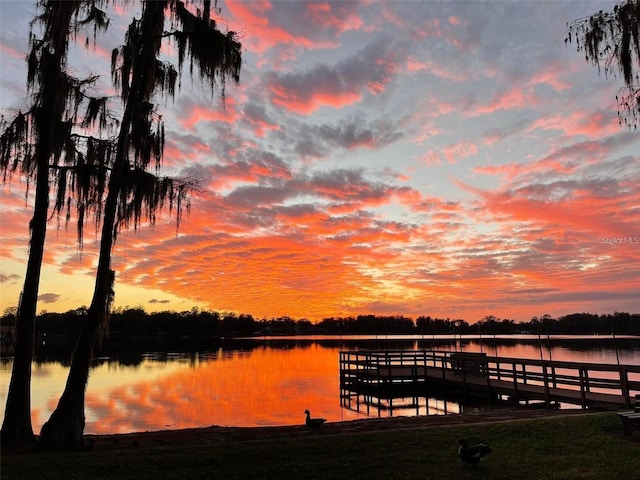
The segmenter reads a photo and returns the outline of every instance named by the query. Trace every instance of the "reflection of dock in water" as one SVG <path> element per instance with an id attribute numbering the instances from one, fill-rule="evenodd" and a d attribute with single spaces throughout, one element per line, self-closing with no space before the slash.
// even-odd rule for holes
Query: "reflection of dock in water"
<path id="1" fill-rule="evenodd" d="M 405 350 L 381 351 L 340 351 L 340 384 L 341 406 L 360 411 L 361 408 L 393 411 L 413 409 L 418 413 L 425 406 L 428 413 L 437 409 L 449 414 L 448 401 L 488 405 L 509 403 L 516 405 L 533 402 L 549 408 L 562 404 L 570 404 L 584 408 L 621 409 L 630 407 L 635 394 L 640 393 L 640 366 L 495 357 L 480 353 L 425 350 L 409 351 Z"/>

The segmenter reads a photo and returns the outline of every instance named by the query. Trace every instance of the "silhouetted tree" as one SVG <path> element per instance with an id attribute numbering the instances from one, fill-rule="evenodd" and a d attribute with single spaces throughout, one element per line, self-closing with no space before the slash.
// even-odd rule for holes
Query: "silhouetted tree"
<path id="1" fill-rule="evenodd" d="M 241 64 L 241 44 L 235 40 L 235 33 L 222 34 L 209 17 L 210 1 L 204 0 L 204 12 L 194 16 L 180 0 L 144 1 L 142 18 L 131 23 L 127 32 L 124 47 L 113 51 L 112 70 L 114 79 L 125 105 L 117 143 L 117 149 L 109 180 L 104 212 L 99 256 L 94 293 L 83 328 L 74 350 L 66 386 L 57 406 L 50 418 L 43 426 L 40 438 L 40 446 L 51 449 L 77 449 L 83 447 L 84 415 L 84 397 L 95 343 L 100 331 L 106 331 L 109 312 L 114 293 L 115 274 L 110 265 L 112 248 L 119 229 L 132 222 L 137 226 L 144 211 L 152 221 L 155 217 L 154 212 L 163 206 L 165 198 L 177 203 L 179 221 L 180 204 L 185 192 L 184 187 L 168 182 L 160 184 L 151 180 L 145 168 L 152 162 L 161 163 L 164 146 L 164 130 L 160 122 L 154 122 L 154 107 L 151 101 L 156 90 L 169 96 L 173 95 L 178 74 L 172 65 L 158 61 L 162 38 L 171 37 L 177 42 L 180 72 L 187 53 L 191 63 L 199 67 L 199 77 L 209 81 L 212 89 L 221 84 L 223 97 L 226 77 L 238 81 Z M 163 31 L 168 8 L 173 26 L 181 25 L 182 29 L 167 33 Z"/>
<path id="2" fill-rule="evenodd" d="M 568 27 L 568 31 L 565 43 L 571 43 L 575 40 L 578 52 L 584 52 L 586 60 L 597 66 L 599 71 L 603 64 L 605 75 L 621 72 L 625 86 L 616 98 L 618 105 L 618 114 L 619 122 L 636 129 L 640 115 L 640 82 L 637 71 L 640 67 L 640 0 L 627 0 L 614 6 L 613 12 L 600 11 L 588 17 L 573 21 Z"/>
<path id="3" fill-rule="evenodd" d="M 239 315 L 232 313 L 227 313 L 222 316 L 221 323 L 222 332 L 225 336 L 250 335 L 254 333 L 255 329 L 255 322 L 252 316 L 243 314 Z"/>
<path id="4" fill-rule="evenodd" d="M 28 58 L 27 84 L 31 97 L 32 104 L 29 112 L 19 112 L 9 124 L 5 124 L 0 139 L 0 167 L 3 171 L 3 181 L 7 181 L 17 170 L 36 184 L 33 216 L 29 224 L 30 238 L 26 273 L 18 307 L 14 359 L 1 434 L 2 445 L 16 446 L 35 442 L 31 421 L 30 387 L 37 301 L 49 210 L 50 181 L 57 183 L 57 193 L 54 210 L 59 213 L 65 205 L 70 206 L 67 196 L 69 177 L 85 200 L 91 196 L 87 178 L 77 168 L 84 159 L 78 158 L 77 146 L 78 138 L 72 134 L 72 128 L 78 124 L 78 106 L 85 99 L 84 88 L 96 79 L 78 80 L 65 71 L 69 38 L 82 25 L 93 24 L 97 30 L 106 27 L 105 18 L 92 1 L 41 1 L 38 5 L 40 15 L 31 23 L 30 50 Z M 86 127 L 100 117 L 101 126 L 106 126 L 107 117 L 104 108 L 104 99 L 89 99 L 89 108 L 82 122 Z M 104 164 L 106 156 L 95 156 L 95 160 Z M 34 25 L 40 29 L 41 37 L 35 36 Z M 86 14 L 82 20 L 77 17 L 82 13 Z M 84 211 L 80 201 L 79 212 Z M 81 213 L 79 223 L 83 222 Z"/>

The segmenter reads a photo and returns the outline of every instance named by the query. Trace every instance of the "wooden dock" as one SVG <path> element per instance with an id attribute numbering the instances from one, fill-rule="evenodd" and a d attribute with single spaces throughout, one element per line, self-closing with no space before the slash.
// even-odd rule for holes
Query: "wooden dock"
<path id="1" fill-rule="evenodd" d="M 508 402 L 514 404 L 538 402 L 549 408 L 562 404 L 569 404 L 587 408 L 596 408 L 616 410 L 630 407 L 636 394 L 640 394 L 640 365 L 619 365 L 496 357 L 488 356 L 482 353 L 419 350 L 373 351 L 340 351 L 340 379 L 341 403 L 344 407 L 359 410 L 361 405 L 393 408 L 393 399 L 439 398 L 491 403 Z"/>

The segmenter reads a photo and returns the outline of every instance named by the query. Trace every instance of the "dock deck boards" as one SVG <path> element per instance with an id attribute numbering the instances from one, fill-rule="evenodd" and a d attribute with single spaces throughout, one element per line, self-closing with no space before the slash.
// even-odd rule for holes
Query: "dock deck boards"
<path id="1" fill-rule="evenodd" d="M 614 409 L 628 408 L 631 403 L 631 397 L 640 391 L 640 366 L 628 365 L 613 365 L 488 357 L 483 354 L 472 354 L 467 357 L 462 353 L 429 351 L 413 352 L 341 352 L 341 382 L 342 398 L 349 398 L 349 393 L 392 399 L 424 393 L 434 386 L 465 395 L 490 398 L 498 396 L 511 398 L 517 401 L 542 401 L 548 404 L 560 402 L 578 405 L 584 408 L 591 407 Z"/>

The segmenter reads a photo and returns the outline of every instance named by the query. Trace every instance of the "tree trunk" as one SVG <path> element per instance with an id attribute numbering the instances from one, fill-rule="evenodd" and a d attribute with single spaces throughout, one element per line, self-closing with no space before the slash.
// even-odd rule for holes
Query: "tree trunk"
<path id="1" fill-rule="evenodd" d="M 85 422 L 84 411 L 85 394 L 94 347 L 100 328 L 108 315 L 109 301 L 114 280 L 114 273 L 110 267 L 111 254 L 117 227 L 116 221 L 119 197 L 125 184 L 129 163 L 130 129 L 135 116 L 153 91 L 149 87 L 154 71 L 150 66 L 154 66 L 157 50 L 154 46 L 161 39 L 153 37 L 154 27 L 163 25 L 166 2 L 149 1 L 145 3 L 142 19 L 142 27 L 141 44 L 136 46 L 137 56 L 132 75 L 132 82 L 119 132 L 116 156 L 109 180 L 107 196 L 105 204 L 98 265 L 96 273 L 96 281 L 92 301 L 73 355 L 69 374 L 65 388 L 57 407 L 48 421 L 43 425 L 38 446 L 44 449 L 57 450 L 70 450 L 84 448 L 83 435 Z"/>
<path id="2" fill-rule="evenodd" d="M 93 345 L 89 329 L 83 328 L 77 342 L 65 388 L 57 407 L 50 418 L 42 427 L 38 448 L 50 450 L 79 450 L 84 448 L 83 435 L 85 423 L 84 410 L 84 393 L 90 362 L 80 362 L 75 358 L 85 358 L 90 357 L 91 353 L 89 346 Z"/>
<path id="3" fill-rule="evenodd" d="M 41 98 L 41 103 L 34 106 L 35 115 L 34 119 L 38 137 L 35 149 L 36 163 L 36 193 L 33 218 L 30 223 L 31 236 L 27 269 L 17 315 L 15 352 L 3 423 L 0 435 L 3 447 L 22 447 L 35 442 L 31 419 L 31 366 L 34 348 L 35 322 L 39 284 L 47 225 L 49 201 L 49 162 L 52 156 L 54 127 L 61 120 L 65 107 L 65 99 L 61 97 L 59 90 L 61 71 L 66 54 L 71 19 L 78 7 L 78 2 L 54 2 L 44 6 L 50 11 L 45 22 L 47 31 L 52 32 L 51 37 L 46 39 L 51 49 L 39 47 L 34 44 L 32 48 L 41 48 L 40 57 L 40 91 L 34 98 Z"/>
<path id="4" fill-rule="evenodd" d="M 1 439 L 3 447 L 21 447 L 36 443 L 31 420 L 31 369 L 34 347 L 35 325 L 36 310 L 40 276 L 46 232 L 46 226 L 49 198 L 48 171 L 48 156 L 40 154 L 44 159 L 45 173 L 41 173 L 41 166 L 39 161 L 34 213 L 31 223 L 31 234 L 29 255 L 25 280 L 19 306 L 16 324 L 16 337 L 15 352 L 4 417 L 1 433 Z"/>
<path id="5" fill-rule="evenodd" d="M 42 427 L 38 447 L 47 450 L 76 450 L 84 448 L 83 434 L 85 424 L 84 401 L 94 347 L 100 327 L 108 313 L 108 301 L 114 278 L 110 267 L 111 253 L 113 242 L 118 199 L 127 159 L 126 150 L 128 145 L 129 125 L 131 118 L 131 109 L 127 105 L 121 126 L 115 163 L 109 179 L 109 187 L 104 212 L 99 258 L 92 301 L 75 347 L 65 388 L 57 406 L 50 418 Z"/>
<path id="6" fill-rule="evenodd" d="M 55 451 L 72 450 L 80 450 L 84 448 L 84 441 L 83 434 L 85 425 L 84 404 L 85 391 L 95 343 L 100 324 L 99 313 L 100 308 L 95 308 L 93 302 L 88 313 L 88 317 L 81 331 L 75 347 L 67 380 L 64 391 L 55 410 L 48 421 L 42 426 L 38 447 L 42 449 Z M 113 275 L 110 275 L 110 281 L 107 288 L 112 288 Z"/>

